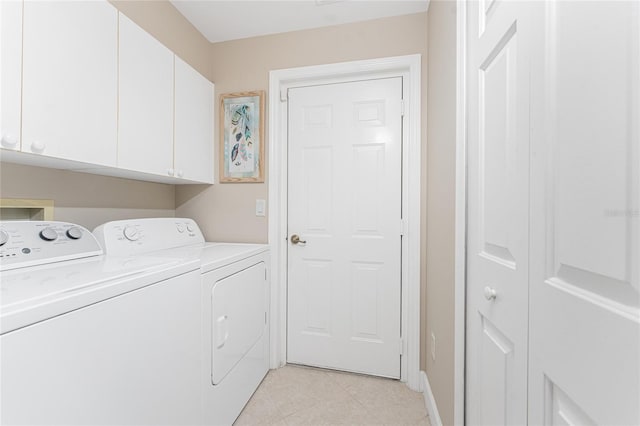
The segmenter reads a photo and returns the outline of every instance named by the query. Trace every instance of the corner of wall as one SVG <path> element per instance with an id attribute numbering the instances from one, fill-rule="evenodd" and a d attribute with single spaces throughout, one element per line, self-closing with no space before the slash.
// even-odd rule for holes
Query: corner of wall
<path id="1" fill-rule="evenodd" d="M 442 421 L 440 417 L 437 405 L 429 382 L 428 377 L 425 371 L 421 371 L 421 388 L 423 389 L 423 393 L 425 404 L 429 418 L 429 422 L 431 426 L 442 426 Z"/>

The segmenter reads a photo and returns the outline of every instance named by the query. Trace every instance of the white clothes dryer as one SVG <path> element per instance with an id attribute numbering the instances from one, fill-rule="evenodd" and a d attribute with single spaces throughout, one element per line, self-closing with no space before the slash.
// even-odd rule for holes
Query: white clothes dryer
<path id="1" fill-rule="evenodd" d="M 269 246 L 262 244 L 241 244 L 205 242 L 204 237 L 194 220 L 182 218 L 151 218 L 149 219 L 127 220 L 106 223 L 95 229 L 94 233 L 104 248 L 107 255 L 151 255 L 195 259 L 199 262 L 201 271 L 202 363 L 201 383 L 202 387 L 202 423 L 208 425 L 232 425 L 268 371 L 269 367 Z"/>
<path id="2" fill-rule="evenodd" d="M 0 227 L 0 311 L 1 405 L 0 424 L 112 424 L 149 425 L 170 424 L 179 425 L 199 423 L 201 407 L 199 312 L 193 307 L 200 304 L 199 263 L 179 258 L 143 256 L 107 258 L 93 235 L 81 226 L 60 222 L 1 222 Z"/>

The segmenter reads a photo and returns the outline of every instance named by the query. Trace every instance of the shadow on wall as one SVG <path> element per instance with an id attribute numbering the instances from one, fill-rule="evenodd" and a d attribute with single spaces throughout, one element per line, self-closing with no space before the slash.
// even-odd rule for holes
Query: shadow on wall
<path id="1" fill-rule="evenodd" d="M 175 187 L 171 185 L 146 182 L 60 170 L 5 163 L 0 165 L 0 197 L 5 198 L 48 200 L 54 200 L 54 220 L 66 221 L 79 224 L 91 229 L 106 221 L 132 218 L 151 217 L 175 217 Z"/>

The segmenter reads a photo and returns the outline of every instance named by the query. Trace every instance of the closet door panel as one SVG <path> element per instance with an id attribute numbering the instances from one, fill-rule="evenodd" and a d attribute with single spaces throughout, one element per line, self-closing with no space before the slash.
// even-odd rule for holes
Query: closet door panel
<path id="1" fill-rule="evenodd" d="M 639 211 L 640 185 L 640 67 L 639 4 L 635 2 L 547 2 L 542 26 L 540 60 L 534 67 L 534 92 L 539 94 L 533 108 L 532 197 L 530 310 L 530 423 L 564 424 L 574 422 L 581 424 L 640 424 L 640 300 L 639 267 L 640 216 Z"/>

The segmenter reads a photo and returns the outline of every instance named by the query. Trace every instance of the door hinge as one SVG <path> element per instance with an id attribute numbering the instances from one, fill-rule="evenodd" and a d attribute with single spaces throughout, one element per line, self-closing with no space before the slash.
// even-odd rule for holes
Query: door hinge
<path id="1" fill-rule="evenodd" d="M 399 351 L 400 355 L 404 355 L 404 339 L 401 338 L 399 341 Z"/>
<path id="2" fill-rule="evenodd" d="M 403 99 L 402 100 L 401 98 L 400 103 L 401 116 L 404 116 L 405 114 L 405 103 Z"/>
<path id="3" fill-rule="evenodd" d="M 284 88 L 280 90 L 280 98 L 281 102 L 287 102 L 288 100 L 288 88 Z"/>
<path id="4" fill-rule="evenodd" d="M 406 226 L 406 220 L 402 219 L 400 221 L 400 235 L 402 236 L 406 235 L 407 231 Z"/>

